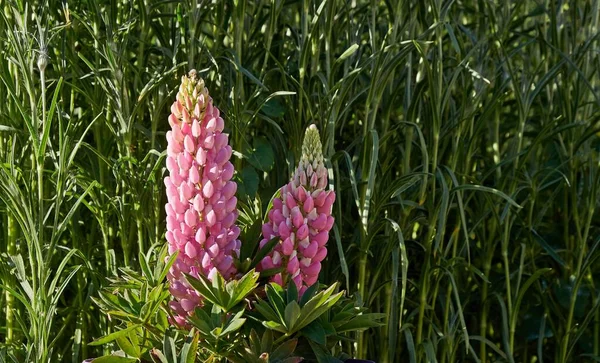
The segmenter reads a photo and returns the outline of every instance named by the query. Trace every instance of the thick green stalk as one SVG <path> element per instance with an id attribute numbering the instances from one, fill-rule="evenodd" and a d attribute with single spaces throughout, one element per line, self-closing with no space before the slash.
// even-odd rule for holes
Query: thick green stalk
<path id="1" fill-rule="evenodd" d="M 365 303 L 366 295 L 365 297 L 366 291 L 366 268 L 368 255 L 364 252 L 361 251 L 361 254 L 359 262 L 358 279 L 358 291 L 361 299 Z M 365 343 L 364 340 L 364 332 L 359 332 L 357 337 L 356 346 L 356 358 L 363 358 L 365 353 L 364 348 Z"/>
<path id="2" fill-rule="evenodd" d="M 429 228 L 427 233 L 425 242 L 424 263 L 419 283 L 419 309 L 417 325 L 416 342 L 417 347 L 421 346 L 423 339 L 423 326 L 425 318 L 425 308 L 428 302 L 428 298 L 430 275 L 431 259 L 433 258 L 433 254 L 431 250 L 433 247 L 431 243 L 436 232 L 434 228 Z M 436 223 L 435 215 L 430 223 L 433 227 Z"/>
<path id="3" fill-rule="evenodd" d="M 16 307 L 14 297 L 10 292 L 6 291 L 5 293 L 6 299 L 6 337 L 5 344 L 10 347 L 14 340 L 14 314 Z M 12 256 L 16 255 L 16 242 L 18 233 L 17 224 L 15 220 L 11 214 L 7 212 L 7 255 Z M 13 288 L 16 288 L 14 277 L 10 276 L 7 284 Z"/>
<path id="4" fill-rule="evenodd" d="M 567 363 L 568 359 L 569 345 L 572 326 L 573 324 L 575 308 L 579 291 L 580 284 L 583 279 L 582 275 L 584 272 L 582 269 L 585 255 L 587 251 L 586 247 L 593 216 L 595 211 L 596 189 L 595 188 L 600 180 L 600 173 L 598 173 L 588 201 L 588 213 L 583 235 L 579 240 L 578 250 L 579 250 L 575 272 L 575 282 L 571 293 L 569 309 L 565 329 L 565 334 L 561 346 L 561 356 L 559 362 Z"/>
<path id="5" fill-rule="evenodd" d="M 508 251 L 508 247 L 510 239 L 510 211 L 504 223 L 504 230 L 501 248 L 501 253 L 503 262 L 505 283 L 506 287 L 506 293 L 507 305 L 508 317 L 512 316 L 512 291 L 510 275 L 510 271 Z M 506 354 L 513 355 L 514 336 L 510 333 L 509 340 L 509 352 Z"/>

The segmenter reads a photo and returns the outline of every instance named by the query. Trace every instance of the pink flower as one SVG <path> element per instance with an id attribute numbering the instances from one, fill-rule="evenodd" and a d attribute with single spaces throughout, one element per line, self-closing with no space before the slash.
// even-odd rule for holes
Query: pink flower
<path id="1" fill-rule="evenodd" d="M 317 282 L 322 260 L 326 257 L 327 251 L 325 246 L 328 239 L 329 232 L 333 225 L 332 206 L 335 200 L 335 191 L 325 191 L 328 182 L 327 171 L 323 161 L 322 148 L 318 130 L 313 123 L 306 131 L 302 149 L 302 157 L 291 181 L 279 190 L 279 197 L 274 199 L 272 209 L 268 214 L 268 220 L 262 227 L 263 237 L 261 247 L 274 237 L 279 237 L 279 242 L 271 253 L 263 259 L 259 265 L 257 270 L 263 270 L 275 268 L 283 268 L 282 272 L 273 276 L 272 281 L 284 286 L 291 278 L 296 284 L 301 296 L 309 286 Z"/>
<path id="2" fill-rule="evenodd" d="M 176 100 L 171 107 L 171 113 L 168 119 L 171 129 L 167 134 L 167 165 L 168 175 L 164 180 L 168 201 L 165 207 L 167 216 L 167 237 L 169 255 L 179 251 L 178 257 L 168 274 L 171 292 L 175 298 L 169 304 L 175 315 L 174 322 L 179 325 L 185 325 L 187 315 L 191 315 L 196 307 L 201 305 L 203 299 L 185 280 L 184 272 L 193 276 L 201 274 L 211 279 L 218 273 L 228 280 L 237 272 L 233 262 L 239 254 L 240 244 L 238 238 L 240 230 L 235 224 L 238 214 L 236 207 L 237 201 L 235 194 L 238 185 L 232 180 L 233 166 L 229 161 L 233 150 L 228 144 L 228 136 L 222 132 L 225 125 L 218 109 L 214 106 L 202 79 L 196 78 L 196 73 L 193 69 L 188 76 L 183 76 Z"/>

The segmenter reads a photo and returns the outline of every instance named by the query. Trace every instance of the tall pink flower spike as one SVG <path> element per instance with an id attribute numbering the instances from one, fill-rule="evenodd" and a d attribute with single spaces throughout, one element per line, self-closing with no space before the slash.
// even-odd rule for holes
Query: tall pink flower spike
<path id="1" fill-rule="evenodd" d="M 175 298 L 170 304 L 176 324 L 185 325 L 187 316 L 192 314 L 195 308 L 201 305 L 202 298 L 186 281 L 184 273 L 197 277 L 201 274 L 211 279 L 218 273 L 228 280 L 237 272 L 233 262 L 235 257 L 239 256 L 240 243 L 238 239 L 240 228 L 234 224 L 238 216 L 236 194 L 237 184 L 231 180 L 235 169 L 229 160 L 232 154 L 232 149 L 228 144 L 228 135 L 223 133 L 224 122 L 218 109 L 214 106 L 202 79 L 197 78 L 196 71 L 192 69 L 187 76 L 183 76 L 176 101 L 171 105 L 171 113 L 168 119 L 171 129 L 166 135 L 168 143 L 166 160 L 168 175 L 164 180 L 167 192 L 168 202 L 165 207 L 166 212 L 168 251 L 170 255 L 178 250 L 179 254 L 167 277 L 170 283 L 170 291 Z"/>
<path id="2" fill-rule="evenodd" d="M 334 220 L 332 213 L 332 206 L 335 200 L 335 191 L 325 191 L 328 181 L 328 173 L 323 161 L 322 146 L 318 130 L 313 123 L 306 131 L 302 148 L 302 157 L 291 181 L 280 189 L 280 196 L 273 201 L 273 207 L 268 213 L 268 220 L 262 227 L 263 239 L 260 244 L 261 248 L 273 237 L 279 237 L 279 242 L 271 253 L 264 258 L 257 269 L 262 270 L 285 267 L 284 271 L 273 276 L 272 281 L 285 287 L 290 278 L 294 281 L 301 296 L 311 285 L 317 282 L 322 263 L 327 253 L 326 245 Z"/>

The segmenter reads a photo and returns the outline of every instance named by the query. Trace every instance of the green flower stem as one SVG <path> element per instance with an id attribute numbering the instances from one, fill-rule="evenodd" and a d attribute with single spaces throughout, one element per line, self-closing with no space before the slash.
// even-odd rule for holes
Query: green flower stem
<path id="1" fill-rule="evenodd" d="M 5 345 L 10 346 L 14 341 L 14 315 L 16 307 L 14 297 L 10 292 L 6 291 L 5 293 L 6 299 L 6 338 Z M 10 256 L 16 255 L 16 242 L 18 233 L 17 224 L 12 215 L 8 212 L 7 217 L 7 255 Z M 7 284 L 14 289 L 16 286 L 15 278 L 11 276 Z"/>

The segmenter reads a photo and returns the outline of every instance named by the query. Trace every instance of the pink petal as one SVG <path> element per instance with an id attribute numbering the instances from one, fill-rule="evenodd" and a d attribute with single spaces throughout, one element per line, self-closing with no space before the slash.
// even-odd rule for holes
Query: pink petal
<path id="1" fill-rule="evenodd" d="M 313 258 L 313 261 L 319 262 L 325 259 L 326 255 L 327 255 L 327 251 L 326 247 L 320 247 L 317 253 Z"/>
<path id="2" fill-rule="evenodd" d="M 192 129 L 192 135 L 197 138 L 198 137 L 201 135 L 201 128 L 199 123 L 197 119 L 194 119 L 193 123 L 192 121 L 192 126 L 191 131 Z"/>
<path id="3" fill-rule="evenodd" d="M 322 213 L 315 219 L 311 221 L 309 221 L 309 225 L 316 230 L 321 230 L 326 226 L 327 220 L 327 216 L 323 213 Z"/>
<path id="4" fill-rule="evenodd" d="M 212 210 L 210 210 L 206 215 L 206 220 L 207 224 L 209 227 L 215 225 L 216 221 L 216 215 L 214 211 Z"/>
<path id="5" fill-rule="evenodd" d="M 313 258 L 317 252 L 319 247 L 318 243 L 316 241 L 312 241 L 309 245 L 309 246 L 305 248 L 303 252 L 303 256 L 309 258 Z"/>
<path id="6" fill-rule="evenodd" d="M 195 183 L 193 184 L 198 184 L 200 177 L 198 169 L 196 166 L 192 166 L 189 171 L 189 178 L 190 182 Z"/>
<path id="7" fill-rule="evenodd" d="M 290 238 L 288 237 L 282 242 L 281 249 L 284 255 L 289 256 L 291 255 L 294 249 L 294 245 Z"/>
<path id="8" fill-rule="evenodd" d="M 287 271 L 290 275 L 294 275 L 299 269 L 299 262 L 296 256 L 293 256 L 289 261 L 287 267 Z"/>
<path id="9" fill-rule="evenodd" d="M 206 240 L 206 234 L 205 230 L 201 225 L 197 230 L 195 236 L 195 241 L 199 243 L 201 245 L 203 245 Z"/>
<path id="10" fill-rule="evenodd" d="M 198 148 L 197 152 L 196 153 L 196 160 L 200 166 L 206 165 L 205 164 L 206 162 L 206 158 L 207 154 L 205 149 L 203 148 Z"/>
<path id="11" fill-rule="evenodd" d="M 202 189 L 203 194 L 206 198 L 210 198 L 213 195 L 214 191 L 213 183 L 209 180 L 204 184 L 204 185 Z"/>
<path id="12" fill-rule="evenodd" d="M 186 151 L 190 153 L 193 153 L 195 149 L 195 146 L 194 141 L 190 135 L 186 135 L 184 141 L 184 146 Z"/>
<path id="13" fill-rule="evenodd" d="M 305 224 L 304 224 L 297 230 L 296 235 L 296 237 L 298 240 L 302 240 L 308 236 L 309 230 L 308 226 Z"/>
<path id="14" fill-rule="evenodd" d="M 195 227 L 198 221 L 198 217 L 197 213 L 193 210 L 192 209 L 188 209 L 185 213 L 185 222 L 188 226 L 193 227 Z"/>
<path id="15" fill-rule="evenodd" d="M 232 177 L 234 173 L 234 168 L 232 163 L 228 161 L 223 165 L 223 169 L 221 175 L 221 177 L 223 181 L 229 181 Z"/>
<path id="16" fill-rule="evenodd" d="M 197 253 L 196 249 L 192 243 L 191 242 L 187 242 L 185 246 L 185 253 L 188 257 L 192 258 L 196 257 Z"/>
<path id="17" fill-rule="evenodd" d="M 297 206 L 293 208 L 292 207 L 291 214 L 292 222 L 294 226 L 294 227 L 298 228 L 304 223 L 304 219 L 302 214 L 298 206 Z"/>

